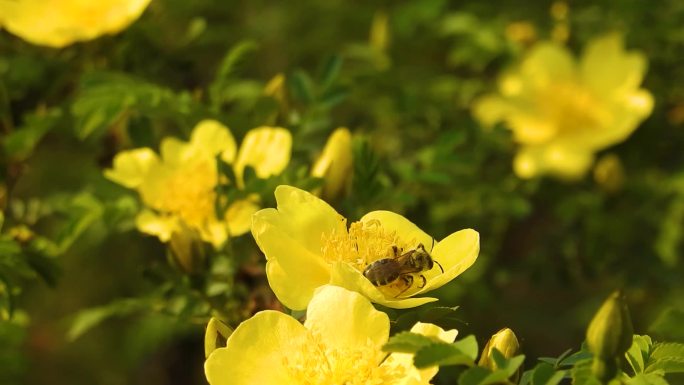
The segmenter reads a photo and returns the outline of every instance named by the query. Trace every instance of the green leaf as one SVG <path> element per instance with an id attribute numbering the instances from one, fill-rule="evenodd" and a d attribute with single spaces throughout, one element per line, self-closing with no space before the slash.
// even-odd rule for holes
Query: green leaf
<path id="1" fill-rule="evenodd" d="M 493 372 L 483 367 L 476 366 L 466 370 L 459 376 L 458 383 L 460 385 L 481 385 L 486 378 Z"/>
<path id="2" fill-rule="evenodd" d="M 452 344 L 440 343 L 435 343 L 422 348 L 415 353 L 414 360 L 414 366 L 419 369 L 434 366 L 463 365 L 474 366 L 474 359 Z"/>
<path id="3" fill-rule="evenodd" d="M 636 375 L 645 371 L 645 363 L 647 362 L 650 355 L 652 343 L 650 336 L 633 335 L 633 342 L 631 346 L 625 354 L 627 360 Z"/>
<path id="4" fill-rule="evenodd" d="M 455 316 L 458 306 L 454 307 L 446 307 L 436 306 L 434 307 L 427 307 L 424 309 L 415 310 L 407 312 L 398 317 L 392 327 L 394 332 L 404 331 L 409 329 L 418 322 L 429 323 L 435 324 L 445 329 L 452 329 L 462 325 L 464 323 Z"/>
<path id="5" fill-rule="evenodd" d="M 322 91 L 326 91 L 334 82 L 337 78 L 341 69 L 343 61 L 339 55 L 332 55 L 326 59 L 319 73 L 318 77 L 320 86 Z"/>
<path id="6" fill-rule="evenodd" d="M 660 375 L 653 373 L 641 373 L 626 381 L 626 385 L 669 385 L 669 383 Z"/>
<path id="7" fill-rule="evenodd" d="M 592 359 L 588 359 L 586 360 L 580 361 L 575 364 L 571 371 L 572 383 L 574 385 L 601 385 L 601 383 L 592 372 Z"/>
<path id="8" fill-rule="evenodd" d="M 71 341 L 73 341 L 97 325 L 110 318 L 116 316 L 124 316 L 144 309 L 148 307 L 148 303 L 142 299 L 122 299 L 104 306 L 87 309 L 80 311 L 75 317 L 67 334 L 67 338 Z"/>
<path id="9" fill-rule="evenodd" d="M 221 82 L 233 76 L 238 69 L 241 62 L 250 54 L 258 48 L 256 42 L 249 40 L 239 42 L 235 45 L 227 52 L 218 68 L 216 73 L 215 82 Z"/>
<path id="10" fill-rule="evenodd" d="M 505 358 L 502 353 L 497 350 L 499 349 L 493 348 L 491 352 L 494 361 L 498 370 L 504 371 L 507 374 L 507 378 L 512 376 L 520 367 L 524 361 L 524 355 L 515 356 L 509 359 Z"/>
<path id="11" fill-rule="evenodd" d="M 452 365 L 462 365 L 473 366 L 478 353 L 478 348 L 476 338 L 471 335 L 452 344 L 441 342 L 434 342 L 422 348 L 415 353 L 414 360 L 414 365 L 418 368 L 422 368 L 437 365 L 441 366 Z"/>
<path id="12" fill-rule="evenodd" d="M 62 117 L 60 109 L 53 109 L 46 112 L 37 113 L 26 117 L 24 125 L 13 131 L 4 138 L 3 145 L 5 150 L 10 158 L 19 161 L 28 158 L 32 153 L 35 147 L 47 132 L 51 130 Z"/>
<path id="13" fill-rule="evenodd" d="M 533 385 L 556 385 L 564 378 L 566 371 L 562 370 L 555 370 L 551 364 L 541 362 L 530 373 L 530 383 Z"/>
<path id="14" fill-rule="evenodd" d="M 116 124 L 125 124 L 128 116 L 134 113 L 142 113 L 146 115 L 172 116 L 183 125 L 185 119 L 192 109 L 197 107 L 192 100 L 184 93 L 177 94 L 167 88 L 124 74 L 109 72 L 91 72 L 86 74 L 81 78 L 79 95 L 71 107 L 71 111 L 77 122 L 75 130 L 78 137 L 84 139 L 92 135 L 102 134 L 107 128 Z"/>
<path id="15" fill-rule="evenodd" d="M 684 344 L 678 343 L 656 343 L 653 347 L 644 372 L 647 373 L 651 373 L 661 371 L 665 373 L 680 373 L 684 372 Z"/>
<path id="16" fill-rule="evenodd" d="M 681 326 L 684 325 L 684 308 L 672 306 L 665 308 L 649 328 L 650 333 L 656 334 L 662 338 L 666 338 L 669 340 L 684 340 L 684 328 Z"/>
<path id="17" fill-rule="evenodd" d="M 311 78 L 304 70 L 298 70 L 293 73 L 293 75 L 288 79 L 292 81 L 288 82 L 290 86 L 291 91 L 294 97 L 303 103 L 308 104 L 312 103 L 315 99 L 315 93 L 314 86 L 313 82 Z"/>
<path id="18" fill-rule="evenodd" d="M 439 342 L 436 339 L 415 333 L 407 332 L 402 332 L 390 338 L 388 342 L 383 346 L 382 350 L 386 352 L 415 353 L 423 347 Z"/>

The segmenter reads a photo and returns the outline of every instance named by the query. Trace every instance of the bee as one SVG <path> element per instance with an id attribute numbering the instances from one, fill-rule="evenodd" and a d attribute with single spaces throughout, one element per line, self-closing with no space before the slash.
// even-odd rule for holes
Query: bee
<path id="1" fill-rule="evenodd" d="M 410 288 L 414 282 L 414 275 L 419 274 L 418 277 L 421 278 L 422 282 L 419 288 L 423 288 L 426 284 L 426 279 L 424 275 L 420 273 L 430 271 L 436 263 L 443 274 L 444 272 L 442 265 L 435 261 L 425 249 L 422 243 L 415 248 L 402 254 L 397 246 L 392 247 L 393 257 L 379 259 L 370 264 L 364 269 L 363 274 L 374 286 L 383 286 L 388 285 L 400 280 L 404 283 L 405 288 L 394 297 L 399 296 Z"/>

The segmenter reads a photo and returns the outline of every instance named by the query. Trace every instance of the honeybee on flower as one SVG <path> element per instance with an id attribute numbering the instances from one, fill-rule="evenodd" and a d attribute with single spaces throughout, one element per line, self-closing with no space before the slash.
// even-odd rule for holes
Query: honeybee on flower
<path id="1" fill-rule="evenodd" d="M 429 297 L 413 297 L 444 285 L 463 272 L 473 264 L 479 254 L 479 234 L 471 229 L 458 231 L 437 242 L 426 251 L 424 245 L 433 245 L 433 238 L 401 215 L 388 211 L 373 211 L 347 226 L 347 220 L 325 202 L 308 192 L 289 186 L 282 185 L 277 187 L 275 193 L 277 208 L 262 209 L 253 215 L 252 234 L 267 260 L 266 271 L 270 286 L 280 301 L 287 307 L 298 310 L 306 308 L 316 288 L 330 283 L 361 293 L 373 302 L 395 308 L 413 307 L 437 300 Z M 385 259 L 397 263 L 396 277 L 389 277 L 390 272 L 373 265 L 377 261 Z M 429 258 L 441 267 L 428 268 L 425 256 L 418 257 L 420 245 Z M 413 256 L 396 259 L 411 251 Z"/>
<path id="2" fill-rule="evenodd" d="M 640 52 L 624 51 L 622 37 L 617 34 L 611 34 L 590 41 L 579 61 L 575 60 L 566 47 L 557 42 L 544 42 L 536 44 L 524 57 L 516 68 L 502 75 L 499 80 L 498 93 L 487 95 L 476 101 L 473 106 L 474 116 L 486 127 L 502 121 L 511 130 L 519 148 L 514 160 L 514 171 L 520 178 L 530 178 L 541 175 L 550 174 L 567 179 L 576 179 L 582 177 L 594 162 L 594 155 L 598 151 L 625 140 L 653 110 L 653 97 L 647 90 L 640 88 L 648 61 Z"/>

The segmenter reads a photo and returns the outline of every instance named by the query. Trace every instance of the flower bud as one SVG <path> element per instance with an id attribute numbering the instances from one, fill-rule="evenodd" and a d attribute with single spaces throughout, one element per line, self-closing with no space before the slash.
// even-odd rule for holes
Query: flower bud
<path id="1" fill-rule="evenodd" d="M 628 350 L 632 343 L 633 335 L 633 329 L 628 309 L 621 291 L 615 291 L 610 296 L 603 304 L 592 320 L 587 330 L 586 340 L 590 351 L 597 357 L 604 360 L 614 359 L 620 357 Z"/>
<path id="2" fill-rule="evenodd" d="M 188 274 L 193 274 L 202 270 L 205 260 L 205 254 L 204 245 L 201 239 L 198 231 L 185 225 L 182 221 L 178 229 L 172 233 L 169 244 L 170 248 L 170 258 L 173 264 L 182 271 Z"/>
<path id="3" fill-rule="evenodd" d="M 225 347 L 228 337 L 232 334 L 233 330 L 230 326 L 217 319 L 212 317 L 207 326 L 205 333 L 205 358 L 208 358 L 211 353 L 218 348 Z"/>
<path id="4" fill-rule="evenodd" d="M 496 348 L 505 358 L 509 359 L 515 356 L 519 350 L 519 344 L 516 336 L 512 330 L 508 328 L 502 329 L 492 336 L 483 349 L 478 365 L 484 367 L 494 370 L 498 369 L 492 355 L 492 349 Z"/>
<path id="5" fill-rule="evenodd" d="M 350 179 L 353 163 L 351 134 L 347 128 L 338 128 L 333 133 L 328 140 L 322 153 L 312 168 L 311 174 L 315 177 L 319 177 L 324 179 L 324 183 L 322 192 L 322 196 L 327 199 L 333 199 L 342 193 Z"/>

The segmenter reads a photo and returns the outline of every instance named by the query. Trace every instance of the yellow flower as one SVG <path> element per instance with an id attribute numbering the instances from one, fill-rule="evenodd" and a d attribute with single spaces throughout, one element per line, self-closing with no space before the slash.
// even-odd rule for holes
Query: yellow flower
<path id="1" fill-rule="evenodd" d="M 224 243 L 228 236 L 237 236 L 249 231 L 252 214 L 260 208 L 255 197 L 231 202 L 223 217 L 217 217 L 215 212 L 216 194 L 215 189 L 220 180 L 216 157 L 220 155 L 223 160 L 233 165 L 239 189 L 243 185 L 242 177 L 245 166 L 253 167 L 257 176 L 263 178 L 280 173 L 288 165 L 291 149 L 291 137 L 288 131 L 281 128 L 261 127 L 248 132 L 239 151 L 230 130 L 217 121 L 203 120 L 194 128 L 189 143 L 173 138 L 165 138 L 160 145 L 161 158 L 151 148 L 142 148 L 120 153 L 114 158 L 114 168 L 104 172 L 106 177 L 126 187 L 137 190 L 147 208 L 138 215 L 136 223 L 140 231 L 157 236 L 163 242 L 168 242 L 173 233 L 183 231 L 187 227 L 197 230 L 201 239 L 218 247 Z"/>
<path id="2" fill-rule="evenodd" d="M 312 168 L 311 172 L 312 176 L 325 179 L 321 195 L 327 199 L 333 199 L 343 191 L 350 178 L 353 164 L 351 134 L 347 128 L 339 128 L 333 132 L 328 140 L 321 154 Z"/>
<path id="3" fill-rule="evenodd" d="M 374 309 L 370 302 L 361 295 L 339 287 L 327 285 L 318 289 L 308 309 L 304 325 L 288 315 L 274 311 L 262 311 L 238 326 L 228 339 L 226 347 L 213 350 L 205 363 L 205 373 L 210 385 L 272 384 L 285 385 L 314 384 L 318 385 L 335 384 L 361 385 L 370 384 L 429 384 L 429 380 L 438 372 L 437 367 L 418 370 L 413 366 L 411 354 L 393 353 L 388 356 L 381 349 L 388 339 L 390 323 L 387 315 Z M 445 331 L 435 325 L 418 323 L 411 331 L 452 343 L 457 334 L 456 330 Z"/>
<path id="4" fill-rule="evenodd" d="M 614 33 L 595 40 L 589 43 L 578 63 L 564 46 L 550 42 L 537 44 L 522 61 L 517 69 L 501 77 L 498 94 L 486 96 L 475 102 L 473 109 L 475 117 L 486 127 L 502 121 L 513 131 L 514 139 L 521 145 L 514 161 L 514 171 L 522 178 L 530 178 L 544 174 L 553 174 L 564 178 L 573 179 L 583 176 L 593 162 L 595 152 L 625 140 L 651 112 L 653 107 L 653 96 L 644 89 L 639 88 L 647 65 L 646 59 L 641 53 L 624 51 L 622 38 Z"/>
<path id="5" fill-rule="evenodd" d="M 280 186 L 274 190 L 278 209 L 270 208 L 261 210 L 254 215 L 252 225 L 252 234 L 267 259 L 266 271 L 270 286 L 280 301 L 290 309 L 302 309 L 306 308 L 316 288 L 330 283 L 361 293 L 372 301 L 392 308 L 404 308 L 413 307 L 437 300 L 433 298 L 408 298 L 439 287 L 450 281 L 473 264 L 479 252 L 479 233 L 470 229 L 458 231 L 433 245 L 433 239 L 403 216 L 387 211 L 372 211 L 347 227 L 346 219 L 326 203 L 308 192 L 289 186 Z M 372 263 L 382 258 L 393 258 L 395 246 L 399 253 L 405 253 L 418 248 L 421 243 L 436 262 L 432 269 L 410 274 L 414 283 L 409 286 L 405 280 L 399 279 L 388 285 L 376 287 L 363 275 L 363 271 Z"/>
<path id="6" fill-rule="evenodd" d="M 33 44 L 43 45 L 60 48 L 75 42 L 94 39 L 105 34 L 112 34 L 120 31 L 139 18 L 151 0 L 0 0 L 0 15 L 4 15 L 0 21 L 8 31 Z"/>

